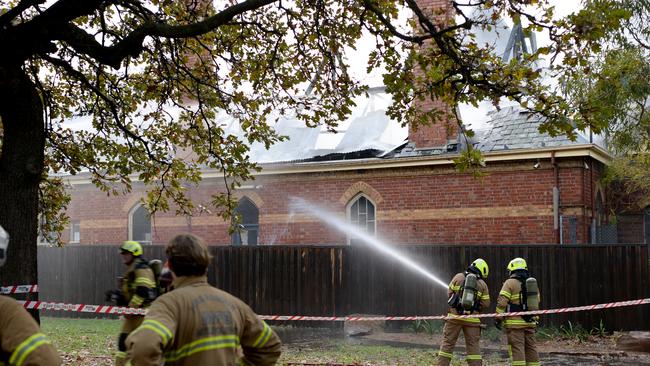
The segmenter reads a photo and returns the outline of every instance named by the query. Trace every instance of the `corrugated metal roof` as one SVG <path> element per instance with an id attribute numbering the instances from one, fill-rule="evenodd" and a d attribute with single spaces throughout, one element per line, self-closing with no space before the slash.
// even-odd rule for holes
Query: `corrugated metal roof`
<path id="1" fill-rule="evenodd" d="M 312 128 L 306 127 L 303 122 L 290 118 L 281 119 L 274 127 L 277 133 L 288 137 L 288 140 L 276 144 L 267 149 L 261 144 L 256 143 L 251 146 L 251 160 L 260 163 L 295 162 L 330 160 L 337 156 L 344 160 L 350 159 L 356 156 L 366 158 L 370 156 L 379 156 L 403 144 L 408 135 L 408 129 L 401 126 L 387 116 L 386 111 L 392 100 L 383 88 L 374 88 L 366 96 L 362 96 L 355 99 L 355 105 L 348 119 L 340 122 L 336 133 L 329 132 L 320 127 Z"/>

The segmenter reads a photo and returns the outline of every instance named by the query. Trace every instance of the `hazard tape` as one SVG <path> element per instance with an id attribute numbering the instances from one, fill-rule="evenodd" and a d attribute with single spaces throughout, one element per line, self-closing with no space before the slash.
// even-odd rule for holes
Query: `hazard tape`
<path id="1" fill-rule="evenodd" d="M 16 286 L 6 286 L 0 287 L 2 295 L 3 294 L 9 294 L 30 293 L 37 293 L 38 291 L 38 285 L 20 285 Z"/>
<path id="2" fill-rule="evenodd" d="M 399 321 L 432 320 L 439 319 L 443 320 L 469 318 L 485 318 L 506 317 L 526 315 L 541 315 L 607 309 L 620 307 L 635 306 L 646 304 L 650 304 L 650 298 L 616 302 L 572 307 L 520 312 L 498 313 L 464 315 L 412 316 L 373 316 L 369 317 L 355 316 L 306 316 L 260 315 L 259 317 L 264 320 L 289 321 L 385 321 L 392 320 Z M 25 308 L 30 309 L 63 311 L 108 314 L 121 314 L 142 315 L 146 314 L 146 309 L 100 305 L 73 304 L 38 301 L 19 301 Z"/>
<path id="3" fill-rule="evenodd" d="M 50 310 L 58 311 L 79 312 L 87 313 L 110 314 L 146 315 L 146 309 L 114 306 L 100 305 L 74 304 L 39 301 L 18 301 L 27 309 Z"/>
<path id="4" fill-rule="evenodd" d="M 650 298 L 591 305 L 572 307 L 520 312 L 496 313 L 482 314 L 462 315 L 416 316 L 385 316 L 363 317 L 350 316 L 340 317 L 291 316 L 259 316 L 265 320 L 296 321 L 383 321 L 392 320 L 403 321 L 426 320 L 432 320 L 439 319 L 443 320 L 469 318 L 487 318 L 506 317 L 526 315 L 539 315 L 585 311 L 614 308 L 618 307 L 635 306 L 645 304 L 650 304 Z"/>

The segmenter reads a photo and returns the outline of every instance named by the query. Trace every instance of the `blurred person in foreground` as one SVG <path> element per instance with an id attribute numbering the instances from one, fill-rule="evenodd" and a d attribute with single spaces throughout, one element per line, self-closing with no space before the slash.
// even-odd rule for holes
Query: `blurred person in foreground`
<path id="1" fill-rule="evenodd" d="M 12 298 L 5 296 L 0 296 L 0 365 L 25 366 L 61 366 L 61 361 L 55 349 L 48 338 L 41 331 L 39 326 L 32 316 L 26 311 L 22 305 Z M 0 268 L 6 261 L 9 237 L 5 230 L 0 225 Z"/>
<path id="2" fill-rule="evenodd" d="M 274 365 L 281 354 L 281 341 L 272 329 L 251 310 L 249 306 L 237 298 L 208 284 L 206 275 L 210 257 L 208 250 L 202 239 L 191 234 L 181 234 L 172 239 L 166 247 L 168 265 L 173 275 L 172 290 L 155 300 L 146 315 L 143 324 L 126 339 L 128 365 L 137 366 L 160 365 L 172 366 L 225 365 Z"/>

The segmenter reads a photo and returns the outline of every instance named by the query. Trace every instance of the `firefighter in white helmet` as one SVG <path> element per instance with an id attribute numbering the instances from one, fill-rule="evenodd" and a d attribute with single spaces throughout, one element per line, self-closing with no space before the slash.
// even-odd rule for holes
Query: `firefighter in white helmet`
<path id="1" fill-rule="evenodd" d="M 479 258 L 472 262 L 466 270 L 455 275 L 449 285 L 448 290 L 449 316 L 475 314 L 488 309 L 490 302 L 489 291 L 485 280 L 488 276 L 489 269 L 485 260 Z M 478 317 L 447 319 L 443 329 L 443 340 L 438 355 L 438 366 L 450 366 L 455 344 L 461 331 L 463 332 L 466 344 L 466 358 L 469 366 L 482 366 L 482 356 L 480 352 L 479 342 L 481 330 L 481 322 Z"/>

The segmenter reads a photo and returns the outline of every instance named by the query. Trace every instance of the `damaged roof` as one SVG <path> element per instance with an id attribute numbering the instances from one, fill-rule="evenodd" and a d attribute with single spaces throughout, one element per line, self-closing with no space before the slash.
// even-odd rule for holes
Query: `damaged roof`
<path id="1" fill-rule="evenodd" d="M 390 124 L 398 124 L 389 120 L 384 111 L 377 110 L 351 119 L 348 130 L 341 132 L 343 138 L 333 149 L 313 149 L 313 131 L 310 139 L 305 138 L 305 127 L 282 131 L 291 133 L 295 131 L 294 135 L 289 134 L 289 140 L 272 147 L 264 155 L 264 162 L 270 163 L 279 162 L 309 162 L 377 158 L 396 158 L 420 156 L 428 156 L 458 153 L 465 146 L 463 137 L 444 146 L 419 149 L 412 143 L 399 138 L 389 142 L 381 140 Z M 539 133 L 539 127 L 544 118 L 525 111 L 518 107 L 511 106 L 489 112 L 485 128 L 475 130 L 475 135 L 470 141 L 473 147 L 485 153 L 519 149 L 536 149 L 593 143 L 579 132 L 574 142 L 564 135 L 551 136 L 547 133 Z M 408 127 L 399 127 L 397 135 L 406 136 L 408 132 Z M 599 141 L 595 141 L 600 145 L 604 145 Z"/>

